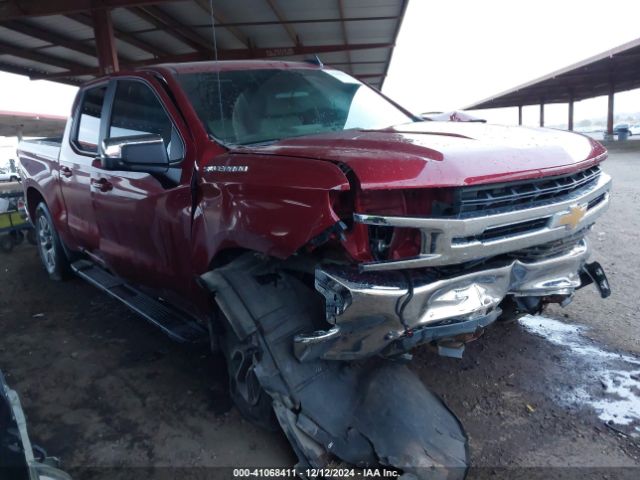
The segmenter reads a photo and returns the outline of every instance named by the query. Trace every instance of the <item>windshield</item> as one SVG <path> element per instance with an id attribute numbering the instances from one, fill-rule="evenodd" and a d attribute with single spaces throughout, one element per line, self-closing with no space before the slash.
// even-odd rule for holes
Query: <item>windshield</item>
<path id="1" fill-rule="evenodd" d="M 409 122 L 414 120 L 379 94 L 355 79 L 340 71 L 303 69 L 263 69 L 180 74 L 176 76 L 210 135 L 223 142 L 240 145 L 270 142 L 290 137 L 351 129 L 378 129 Z"/>

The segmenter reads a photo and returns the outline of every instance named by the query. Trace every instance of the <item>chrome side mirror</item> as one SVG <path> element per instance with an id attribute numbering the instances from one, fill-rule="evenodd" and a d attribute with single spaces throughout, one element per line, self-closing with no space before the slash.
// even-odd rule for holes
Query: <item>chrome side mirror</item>
<path id="1" fill-rule="evenodd" d="M 159 173 L 167 172 L 169 165 L 169 160 L 163 139 L 160 135 L 154 134 L 145 134 L 141 135 L 104 139 L 102 143 L 102 150 L 100 158 L 101 167 L 106 170 L 134 171 L 138 172 Z"/>

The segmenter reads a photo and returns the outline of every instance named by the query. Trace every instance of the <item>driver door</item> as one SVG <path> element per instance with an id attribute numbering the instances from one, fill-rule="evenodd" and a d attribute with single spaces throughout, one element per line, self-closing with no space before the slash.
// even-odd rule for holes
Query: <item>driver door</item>
<path id="1" fill-rule="evenodd" d="M 111 82 L 108 95 L 109 107 L 104 128 L 104 140 L 123 139 L 146 134 L 161 135 L 171 166 L 166 173 L 149 173 L 133 171 L 118 171 L 102 169 L 98 160 L 92 178 L 92 199 L 99 231 L 99 244 L 97 252 L 109 269 L 130 282 L 157 290 L 170 297 L 169 292 L 185 293 L 191 281 L 190 232 L 190 214 L 191 196 L 188 182 L 181 182 L 182 172 L 189 164 L 184 139 L 185 129 L 178 130 L 176 116 L 171 115 L 167 104 L 171 101 L 149 81 L 124 77 Z"/>

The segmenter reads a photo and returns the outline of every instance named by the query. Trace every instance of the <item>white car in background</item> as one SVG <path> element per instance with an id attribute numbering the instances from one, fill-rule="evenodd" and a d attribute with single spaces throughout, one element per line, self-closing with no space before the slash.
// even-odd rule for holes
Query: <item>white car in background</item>
<path id="1" fill-rule="evenodd" d="M 636 124 L 634 125 L 630 125 L 629 129 L 632 136 L 633 135 L 640 135 L 640 124 Z"/>
<path id="2" fill-rule="evenodd" d="M 16 173 L 10 171 L 6 169 L 0 168 L 0 182 L 16 182 L 20 180 L 20 176 Z"/>

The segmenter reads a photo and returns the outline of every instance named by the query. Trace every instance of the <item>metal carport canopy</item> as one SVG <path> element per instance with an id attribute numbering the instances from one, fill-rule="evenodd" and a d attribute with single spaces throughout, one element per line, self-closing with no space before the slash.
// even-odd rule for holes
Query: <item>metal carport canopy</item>
<path id="1" fill-rule="evenodd" d="M 67 117 L 56 115 L 8 111 L 0 110 L 0 136 L 16 136 L 20 138 L 23 136 L 56 136 L 61 135 L 65 127 Z"/>
<path id="2" fill-rule="evenodd" d="M 640 88 L 640 38 L 557 71 L 545 76 L 465 107 L 465 110 L 484 109 L 521 106 L 537 104 L 560 103 L 567 103 L 604 95 L 612 95 L 617 92 Z"/>
<path id="3" fill-rule="evenodd" d="M 214 59 L 210 0 L 49 0 L 45 2 L 34 0 L 0 0 L 0 70 L 28 76 L 33 79 L 45 79 L 74 84 L 80 84 L 104 73 L 159 63 L 205 60 Z M 301 60 L 318 54 L 324 63 L 346 71 L 377 88 L 381 88 L 385 78 L 408 0 L 335 0 L 329 1 L 307 0 L 212 0 L 219 60 L 273 58 Z"/>

